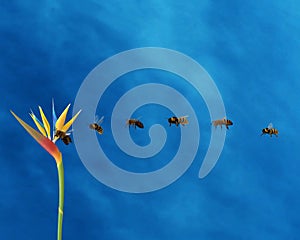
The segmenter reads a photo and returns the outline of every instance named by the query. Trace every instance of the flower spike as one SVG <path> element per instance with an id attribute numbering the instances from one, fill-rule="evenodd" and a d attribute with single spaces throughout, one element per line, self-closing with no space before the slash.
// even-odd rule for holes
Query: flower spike
<path id="1" fill-rule="evenodd" d="M 70 120 L 65 124 L 66 115 L 67 115 L 70 104 L 68 105 L 57 120 L 56 114 L 54 108 L 54 102 L 52 99 L 52 108 L 53 124 L 52 128 L 53 134 L 51 142 L 51 138 L 50 125 L 41 107 L 39 107 L 40 114 L 42 119 L 42 122 L 36 117 L 32 111 L 31 111 L 30 115 L 38 129 L 40 133 L 34 129 L 21 119 L 12 111 L 10 111 L 16 119 L 23 127 L 43 148 L 56 160 L 58 173 L 59 189 L 58 217 L 57 235 L 57 239 L 60 240 L 62 239 L 62 227 L 63 217 L 64 195 L 64 170 L 63 166 L 62 155 L 58 148 L 55 144 L 55 141 L 60 137 L 55 137 L 56 130 L 67 131 L 71 126 L 75 120 L 78 116 L 81 110 Z"/>

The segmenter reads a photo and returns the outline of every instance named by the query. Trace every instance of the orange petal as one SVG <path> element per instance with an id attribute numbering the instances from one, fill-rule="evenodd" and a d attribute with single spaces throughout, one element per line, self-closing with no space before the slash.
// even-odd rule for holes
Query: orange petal
<path id="1" fill-rule="evenodd" d="M 47 151 L 50 155 L 54 157 L 58 165 L 62 160 L 61 154 L 60 152 L 56 145 L 50 140 L 46 137 L 41 134 L 26 123 L 21 119 L 12 111 L 10 111 L 12 114 L 17 120 L 32 137 Z"/>
<path id="2" fill-rule="evenodd" d="M 43 135 L 43 136 L 47 136 L 46 133 L 46 132 L 42 124 L 36 117 L 32 111 L 31 110 L 31 114 L 30 112 L 29 114 L 33 120 L 36 125 L 38 129 Z"/>
<path id="3" fill-rule="evenodd" d="M 40 113 L 44 127 L 46 131 L 48 138 L 51 139 L 50 130 L 50 125 L 41 107 L 39 106 Z"/>
<path id="4" fill-rule="evenodd" d="M 62 128 L 65 122 L 66 116 L 68 112 L 69 108 L 71 104 L 69 104 L 65 109 L 58 119 L 57 118 L 56 125 L 56 130 L 62 130 Z"/>
<path id="5" fill-rule="evenodd" d="M 81 111 L 82 110 L 78 111 L 78 113 L 70 120 L 62 127 L 61 131 L 66 132 L 67 132 L 70 127 L 76 119 L 80 113 Z"/>

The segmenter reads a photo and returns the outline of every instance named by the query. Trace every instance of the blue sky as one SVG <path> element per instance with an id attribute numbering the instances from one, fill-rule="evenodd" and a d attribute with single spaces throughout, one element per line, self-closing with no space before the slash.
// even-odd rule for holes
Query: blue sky
<path id="1" fill-rule="evenodd" d="M 194 108 L 199 110 L 197 114 L 201 130 L 201 139 L 197 156 L 190 168 L 178 181 L 159 191 L 143 194 L 133 194 L 116 191 L 97 181 L 84 167 L 73 144 L 67 147 L 59 142 L 59 146 L 64 156 L 65 174 L 65 201 L 63 233 L 64 239 L 108 239 L 125 240 L 146 239 L 297 239 L 300 227 L 299 187 L 298 126 L 300 116 L 298 95 L 299 89 L 300 18 L 300 4 L 291 0 L 282 2 L 270 1 L 192 1 L 184 3 L 180 1 L 40 1 L 5 1 L 0 6 L 1 23 L 0 60 L 0 91 L 2 98 L 0 102 L 0 174 L 1 178 L 0 219 L 0 239 L 55 239 L 57 219 L 57 173 L 54 161 L 18 124 L 9 113 L 10 108 L 26 121 L 31 123 L 28 113 L 31 108 L 38 113 L 37 105 L 42 106 L 47 116 L 51 114 L 51 99 L 55 97 L 56 109 L 60 114 L 68 103 L 73 103 L 82 81 L 95 66 L 112 55 L 134 48 L 151 46 L 169 48 L 186 54 L 202 65 L 215 81 L 223 98 L 227 115 L 235 123 L 228 131 L 224 148 L 216 167 L 205 179 L 198 179 L 198 171 L 208 145 L 210 136 L 209 115 L 202 98 L 194 100 L 194 91 L 172 75 L 173 85 L 189 95 Z M 161 164 L 139 164 L 118 158 L 120 166 L 131 169 L 159 168 Z M 260 136 L 260 132 L 271 121 L 279 130 L 279 137 Z M 172 158 L 177 145 L 177 134 L 161 153 Z M 107 94 L 102 113 L 110 113 L 115 103 L 115 98 Z M 107 142 L 102 138 L 107 154 L 115 154 L 112 137 L 107 130 Z M 140 76 L 151 78 L 147 73 L 132 75 L 138 84 Z M 166 125 L 167 132 L 173 136 L 175 128 L 170 128 Z M 117 87 L 112 89 L 112 94 L 119 94 Z M 147 129 L 140 133 L 147 139 Z M 103 126 L 110 127 L 107 120 Z"/>

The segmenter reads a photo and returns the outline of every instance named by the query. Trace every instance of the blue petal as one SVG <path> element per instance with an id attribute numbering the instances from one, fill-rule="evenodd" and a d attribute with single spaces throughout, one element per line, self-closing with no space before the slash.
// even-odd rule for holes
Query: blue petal
<path id="1" fill-rule="evenodd" d="M 53 138 L 54 140 L 54 136 L 56 131 L 55 126 L 57 119 L 57 118 L 54 107 L 54 99 L 52 99 L 52 115 L 53 123 L 52 127 L 53 129 Z"/>

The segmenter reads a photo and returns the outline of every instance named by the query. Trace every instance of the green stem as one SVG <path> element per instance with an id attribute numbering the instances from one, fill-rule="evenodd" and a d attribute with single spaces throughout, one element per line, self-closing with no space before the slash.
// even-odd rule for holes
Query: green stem
<path id="1" fill-rule="evenodd" d="M 61 240 L 62 238 L 62 230 L 63 216 L 64 198 L 64 172 L 63 163 L 61 160 L 57 165 L 58 172 L 59 188 L 59 200 L 58 215 L 58 219 L 57 236 L 57 240 Z"/>

